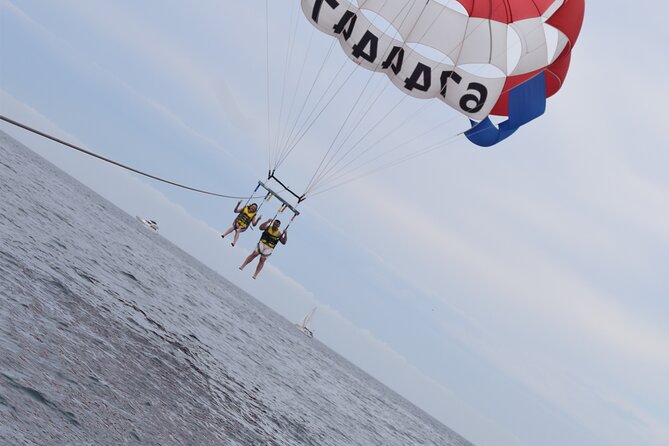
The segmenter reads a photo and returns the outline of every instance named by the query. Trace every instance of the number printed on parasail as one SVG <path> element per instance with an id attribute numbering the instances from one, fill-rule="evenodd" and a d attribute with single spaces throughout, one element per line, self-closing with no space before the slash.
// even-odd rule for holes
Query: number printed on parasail
<path id="1" fill-rule="evenodd" d="M 393 84 L 407 94 L 419 98 L 437 98 L 471 119 L 472 127 L 466 134 L 471 141 L 480 146 L 490 146 L 506 138 L 522 125 L 543 114 L 547 98 L 556 93 L 562 85 L 569 67 L 571 51 L 580 31 L 584 13 L 584 0 L 360 0 L 355 4 L 347 0 L 301 0 L 302 10 L 311 23 L 320 30 L 337 38 L 348 57 L 367 69 L 385 73 Z M 488 115 L 508 116 L 507 120 L 495 126 Z M 421 48 L 430 48 L 429 55 L 425 55 Z"/>

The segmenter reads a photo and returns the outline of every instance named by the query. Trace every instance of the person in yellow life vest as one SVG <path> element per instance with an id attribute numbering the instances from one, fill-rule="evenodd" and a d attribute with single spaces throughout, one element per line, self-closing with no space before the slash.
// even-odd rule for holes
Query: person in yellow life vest
<path id="1" fill-rule="evenodd" d="M 258 208 L 256 203 L 252 203 L 247 206 L 241 207 L 241 201 L 239 201 L 236 206 L 234 212 L 238 213 L 231 226 L 221 237 L 224 238 L 234 231 L 235 233 L 233 240 L 231 244 L 234 247 L 241 233 L 247 230 L 250 225 L 256 226 L 262 215 L 256 215 Z"/>
<path id="2" fill-rule="evenodd" d="M 283 231 L 279 229 L 281 222 L 278 220 L 273 220 L 269 219 L 260 225 L 260 229 L 264 231 L 259 241 L 255 250 L 247 257 L 238 269 L 242 270 L 259 255 L 260 258 L 253 277 L 255 280 L 262 269 L 267 258 L 271 255 L 273 250 L 279 242 L 285 245 L 287 241 L 287 229 Z"/>

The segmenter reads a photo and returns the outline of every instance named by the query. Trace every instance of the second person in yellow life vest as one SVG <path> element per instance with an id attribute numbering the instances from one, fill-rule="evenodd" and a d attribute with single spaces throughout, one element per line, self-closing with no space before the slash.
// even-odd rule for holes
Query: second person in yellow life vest
<path id="1" fill-rule="evenodd" d="M 266 260 L 271 254 L 273 250 L 279 242 L 285 245 L 287 241 L 287 228 L 283 232 L 279 229 L 281 222 L 278 220 L 273 220 L 269 219 L 260 225 L 260 229 L 264 231 L 259 241 L 255 250 L 247 257 L 239 268 L 241 270 L 258 256 L 261 256 L 252 279 L 256 279 L 258 274 L 262 269 Z"/>
<path id="2" fill-rule="evenodd" d="M 231 226 L 221 237 L 224 238 L 234 230 L 235 234 L 231 245 L 234 247 L 241 233 L 247 230 L 250 225 L 256 226 L 262 215 L 256 215 L 258 208 L 256 203 L 252 203 L 247 206 L 241 207 L 241 201 L 239 201 L 236 206 L 234 212 L 238 213 Z"/>

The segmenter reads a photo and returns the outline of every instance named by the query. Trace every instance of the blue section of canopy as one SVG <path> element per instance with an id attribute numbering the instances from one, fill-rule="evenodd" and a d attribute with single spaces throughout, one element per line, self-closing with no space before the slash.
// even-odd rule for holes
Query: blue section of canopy
<path id="1" fill-rule="evenodd" d="M 527 81 L 513 88 L 509 93 L 508 119 L 497 126 L 487 117 L 479 123 L 471 120 L 472 128 L 465 132 L 465 136 L 476 145 L 487 147 L 494 145 L 510 136 L 520 127 L 530 121 L 540 116 L 545 112 L 546 102 L 546 89 L 544 71 Z"/>

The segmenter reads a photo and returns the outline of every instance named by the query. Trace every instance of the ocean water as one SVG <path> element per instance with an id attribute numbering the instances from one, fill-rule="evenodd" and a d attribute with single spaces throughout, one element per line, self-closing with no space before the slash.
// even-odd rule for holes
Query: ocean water
<path id="1" fill-rule="evenodd" d="M 440 445 L 464 446 L 471 444 L 314 339 L 306 338 L 295 326 L 187 254 L 4 133 L 0 132 L 0 445 L 111 445 L 134 444 L 161 445 Z"/>

